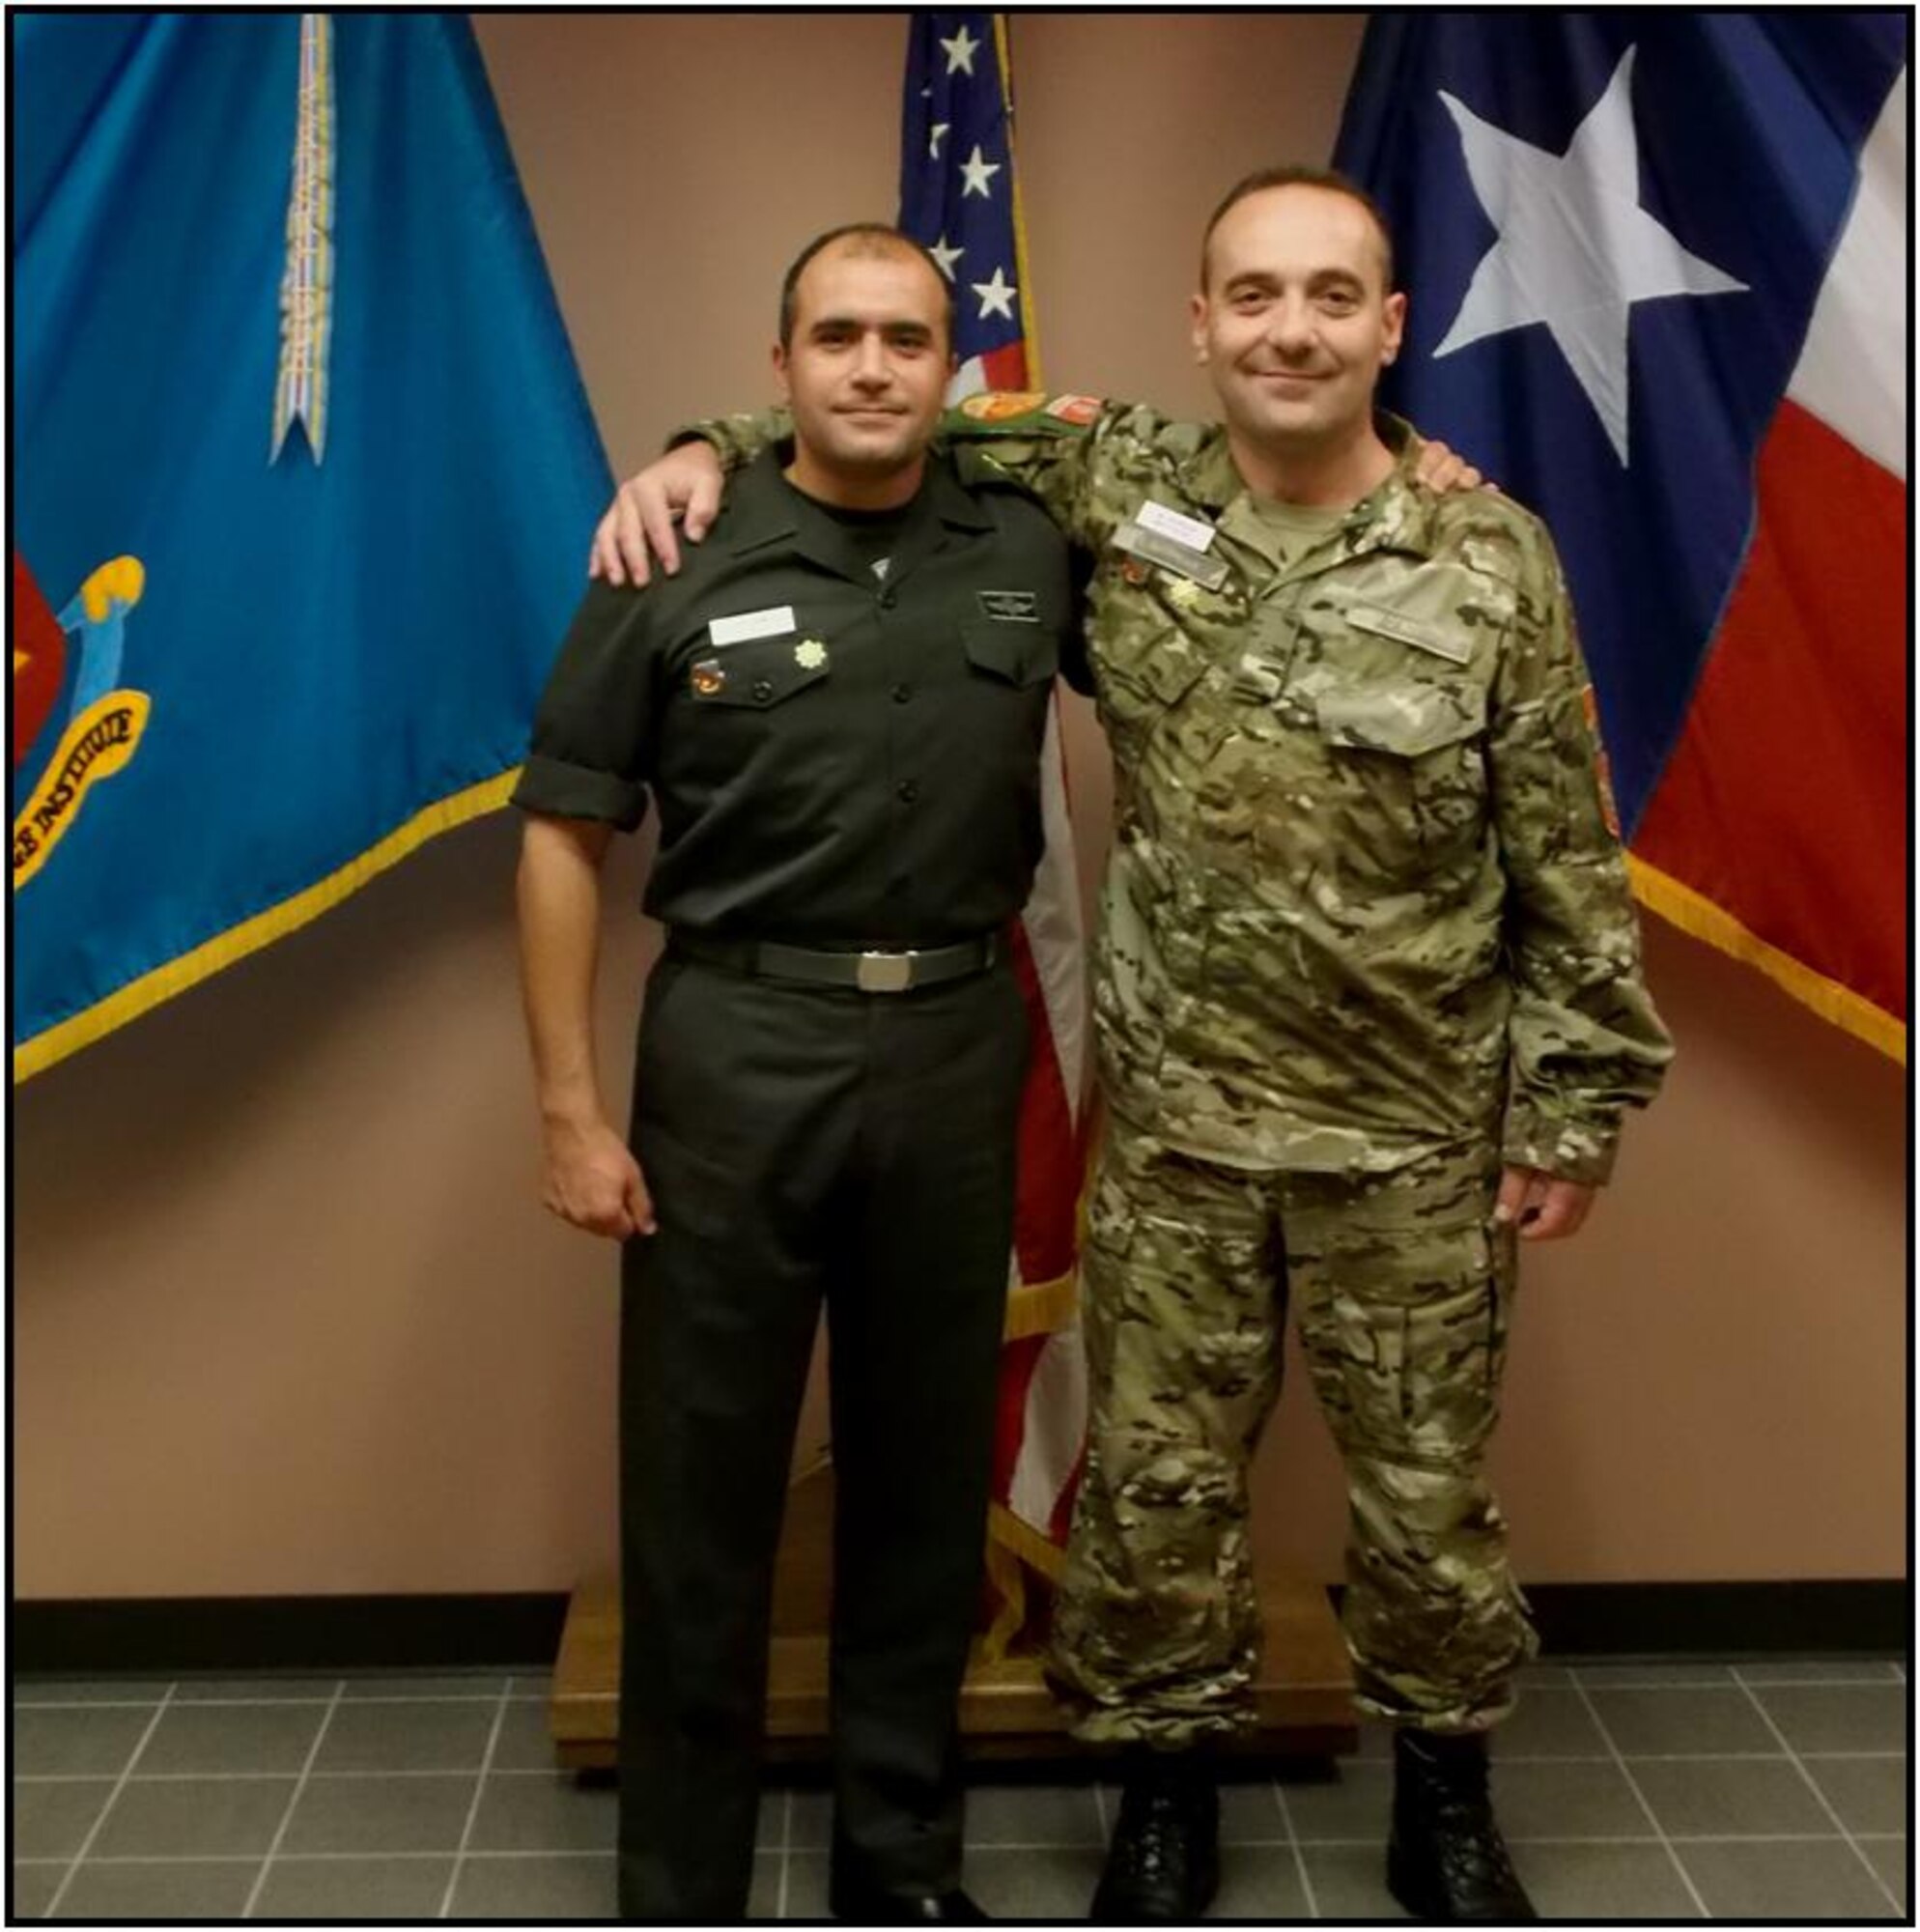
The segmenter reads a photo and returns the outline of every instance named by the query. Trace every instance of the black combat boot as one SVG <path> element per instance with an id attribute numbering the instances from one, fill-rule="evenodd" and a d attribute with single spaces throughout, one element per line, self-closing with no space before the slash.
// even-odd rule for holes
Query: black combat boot
<path id="1" fill-rule="evenodd" d="M 1094 1923 L 1188 1923 L 1201 1918 L 1217 1891 L 1219 1876 L 1219 1797 L 1211 1755 L 1196 1750 L 1169 1753 L 1144 1750 L 1128 1753 L 1118 1817 L 1106 1864 L 1088 1914 Z"/>
<path id="2" fill-rule="evenodd" d="M 1396 1731 L 1392 1831 L 1387 1855 L 1387 1882 L 1393 1896 L 1414 1917 L 1432 1920 L 1493 1921 L 1536 1920 L 1539 1917 L 1514 1872 L 1492 1811 L 1489 1795 L 1486 1744 L 1482 1734 L 1440 1735 L 1403 1728 Z"/>

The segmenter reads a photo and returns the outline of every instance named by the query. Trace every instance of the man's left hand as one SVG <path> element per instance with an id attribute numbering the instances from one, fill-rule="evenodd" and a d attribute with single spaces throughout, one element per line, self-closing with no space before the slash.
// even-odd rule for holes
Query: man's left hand
<path id="1" fill-rule="evenodd" d="M 1594 1186 L 1557 1178 L 1537 1170 L 1508 1166 L 1503 1172 L 1492 1217 L 1496 1225 L 1515 1225 L 1520 1239 L 1536 1241 L 1569 1237 L 1580 1229 L 1592 1207 L 1596 1191 Z"/>

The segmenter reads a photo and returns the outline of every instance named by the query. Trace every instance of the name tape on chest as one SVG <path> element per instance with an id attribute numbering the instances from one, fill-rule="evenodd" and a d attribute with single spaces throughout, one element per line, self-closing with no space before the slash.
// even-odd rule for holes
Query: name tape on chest
<path id="1" fill-rule="evenodd" d="M 1136 522 L 1125 524 L 1116 530 L 1113 540 L 1116 548 L 1141 561 L 1161 567 L 1210 589 L 1219 589 L 1230 577 L 1230 566 L 1225 558 L 1211 556 L 1184 543 Z"/>
<path id="2" fill-rule="evenodd" d="M 1440 657 L 1458 666 L 1469 663 L 1474 653 L 1470 636 L 1418 620 L 1385 607 L 1356 602 L 1346 607 L 1342 614 L 1350 626 Z"/>
<path id="3" fill-rule="evenodd" d="M 713 619 L 708 626 L 709 640 L 712 647 L 719 648 L 765 638 L 791 635 L 797 628 L 793 607 L 773 607 L 768 609 Z"/>
<path id="4" fill-rule="evenodd" d="M 1039 622 L 1036 592 L 1022 590 L 983 590 L 975 594 L 984 616 L 998 621 L 1035 624 Z"/>
<path id="5" fill-rule="evenodd" d="M 1146 499 L 1137 510 L 1134 521 L 1139 527 L 1152 531 L 1193 551 L 1203 554 L 1209 550 L 1216 533 L 1213 526 L 1152 499 Z"/>

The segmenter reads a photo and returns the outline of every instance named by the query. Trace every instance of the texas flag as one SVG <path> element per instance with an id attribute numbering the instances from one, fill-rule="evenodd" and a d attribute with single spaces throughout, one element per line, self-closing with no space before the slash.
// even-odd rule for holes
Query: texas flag
<path id="1" fill-rule="evenodd" d="M 1411 295 L 1406 340 L 1387 396 L 1425 431 L 1451 442 L 1545 517 L 1566 558 L 1638 892 L 1656 911 L 1760 968 L 1825 1016 L 1904 1061 L 1906 1012 L 1906 20 L 1903 14 L 1824 10 L 1739 14 L 1655 10 L 1574 14 L 1554 10 L 1376 14 L 1369 26 L 1335 160 L 1378 196 L 1397 231 L 1397 282 Z"/>

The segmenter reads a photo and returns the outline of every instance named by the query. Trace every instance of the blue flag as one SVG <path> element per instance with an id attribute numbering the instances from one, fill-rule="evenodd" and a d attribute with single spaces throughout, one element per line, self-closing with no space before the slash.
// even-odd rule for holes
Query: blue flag
<path id="1" fill-rule="evenodd" d="M 1818 1009 L 1890 1052 L 1905 1053 L 1906 143 L 1904 15 L 1833 10 L 1739 14 L 1673 9 L 1576 14 L 1554 10 L 1381 14 L 1369 23 L 1335 161 L 1378 197 L 1396 232 L 1398 283 L 1410 294 L 1406 340 L 1385 395 L 1428 434 L 1448 440 L 1546 518 L 1563 554 L 1577 608 L 1637 889 L 1658 911 L 1763 968 Z"/>
<path id="2" fill-rule="evenodd" d="M 610 478 L 470 29 L 460 15 L 108 15 L 14 16 L 14 1079 L 22 1079 L 320 912 L 435 833 L 503 803 Z"/>

